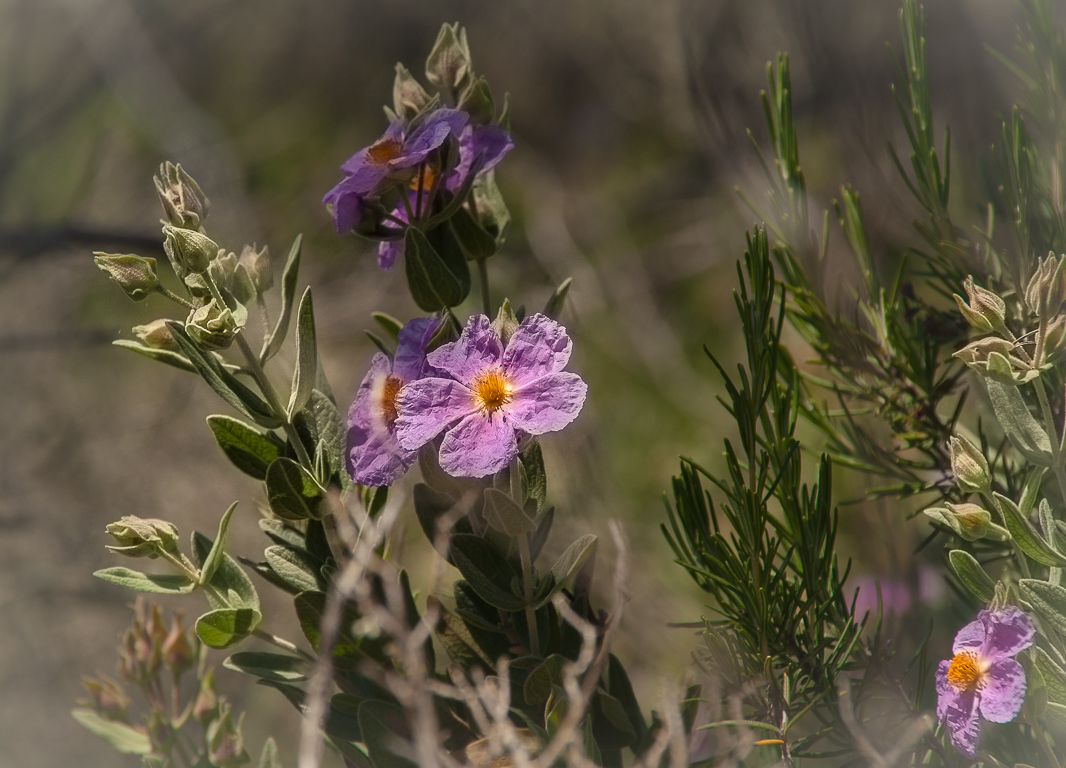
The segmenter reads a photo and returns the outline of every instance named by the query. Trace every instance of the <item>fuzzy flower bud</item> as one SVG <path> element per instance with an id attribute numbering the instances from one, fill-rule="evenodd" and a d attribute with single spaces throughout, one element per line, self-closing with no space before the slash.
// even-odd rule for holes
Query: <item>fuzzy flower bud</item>
<path id="1" fill-rule="evenodd" d="M 1007 530 L 991 522 L 991 514 L 978 505 L 969 503 L 959 504 L 947 503 L 945 507 L 936 507 L 925 510 L 927 516 L 953 531 L 958 536 L 968 541 L 974 541 L 985 538 L 998 541 L 1003 541 L 1009 539 L 1009 534 Z"/>
<path id="2" fill-rule="evenodd" d="M 430 100 L 429 95 L 402 63 L 397 63 L 393 89 L 394 112 L 401 118 L 410 121 L 426 107 Z"/>
<path id="3" fill-rule="evenodd" d="M 262 294 L 269 290 L 273 287 L 273 274 L 272 263 L 268 247 L 264 246 L 261 250 L 253 246 L 245 245 L 239 258 L 239 264 L 243 266 L 258 294 Z"/>
<path id="4" fill-rule="evenodd" d="M 220 309 L 216 301 L 211 302 L 192 311 L 186 323 L 186 329 L 190 336 L 203 348 L 211 350 L 221 350 L 229 347 L 234 337 L 243 325 L 227 306 Z M 246 311 L 242 314 L 246 317 Z"/>
<path id="5" fill-rule="evenodd" d="M 179 265 L 184 271 L 181 276 L 189 272 L 199 274 L 207 271 L 210 264 L 219 254 L 219 247 L 213 240 L 198 232 L 169 225 L 163 225 L 164 248 L 173 263 Z"/>
<path id="6" fill-rule="evenodd" d="M 968 298 L 968 303 L 956 294 L 954 296 L 960 311 L 968 323 L 976 330 L 982 333 L 988 333 L 994 330 L 1003 328 L 1006 311 L 1005 302 L 996 294 L 979 286 L 974 285 L 972 276 L 968 276 L 964 282 L 963 286 Z"/>
<path id="7" fill-rule="evenodd" d="M 199 230 L 209 211 L 209 201 L 195 181 L 179 166 L 166 162 L 160 166 L 159 175 L 154 177 L 155 186 L 167 218 L 174 226 L 190 230 Z"/>
<path id="8" fill-rule="evenodd" d="M 194 662 L 194 654 L 186 635 L 181 625 L 181 614 L 175 613 L 172 617 L 172 622 L 170 630 L 162 644 L 163 663 L 172 674 L 178 676 L 191 667 Z"/>
<path id="9" fill-rule="evenodd" d="M 104 678 L 97 679 L 89 678 L 83 678 L 82 683 L 89 695 L 90 701 L 80 702 L 91 708 L 107 719 L 115 721 L 124 721 L 126 717 L 126 711 L 131 702 L 117 682 Z"/>
<path id="10" fill-rule="evenodd" d="M 1052 252 L 1039 263 L 1039 267 L 1030 280 L 1025 292 L 1026 302 L 1031 311 L 1050 320 L 1057 315 L 1066 296 L 1066 256 L 1056 258 Z"/>
<path id="11" fill-rule="evenodd" d="M 193 705 L 192 714 L 200 723 L 205 725 L 217 717 L 219 704 L 219 698 L 214 688 L 214 670 L 210 669 L 200 681 L 200 685 Z"/>
<path id="12" fill-rule="evenodd" d="M 140 518 L 133 516 L 124 516 L 120 521 L 107 525 L 105 531 L 116 540 L 117 546 L 107 546 L 110 551 L 132 557 L 140 557 L 157 558 L 162 551 L 175 555 L 179 552 L 177 528 L 170 523 L 162 520 Z"/>
<path id="13" fill-rule="evenodd" d="M 132 300 L 137 301 L 142 300 L 159 289 L 160 284 L 156 269 L 156 260 L 135 255 L 118 255 L 94 252 L 94 261 L 98 267 L 117 283 Z"/>
<path id="14" fill-rule="evenodd" d="M 426 63 L 426 76 L 429 82 L 438 88 L 457 93 L 468 84 L 472 77 L 471 58 L 465 29 L 455 25 L 443 24 Z"/>
<path id="15" fill-rule="evenodd" d="M 166 323 L 166 319 L 157 319 L 145 325 L 134 326 L 131 331 L 144 345 L 156 349 L 175 350 L 179 347 Z"/>
<path id="16" fill-rule="evenodd" d="M 960 437 L 950 437 L 949 442 L 950 457 L 952 469 L 957 486 L 966 493 L 977 493 L 989 490 L 990 486 L 990 472 L 988 464 L 981 451 L 969 441 Z"/>

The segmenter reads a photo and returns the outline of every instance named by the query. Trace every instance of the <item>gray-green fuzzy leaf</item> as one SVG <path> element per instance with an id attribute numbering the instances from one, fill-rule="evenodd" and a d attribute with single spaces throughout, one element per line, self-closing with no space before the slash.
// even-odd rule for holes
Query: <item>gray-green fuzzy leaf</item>
<path id="1" fill-rule="evenodd" d="M 314 565 L 308 556 L 284 546 L 276 545 L 266 548 L 265 557 L 267 563 L 276 574 L 297 593 L 312 590 L 321 590 L 325 587 Z"/>
<path id="2" fill-rule="evenodd" d="M 193 581 L 183 574 L 147 574 L 123 567 L 113 567 L 94 572 L 94 576 L 108 582 L 116 584 L 137 591 L 156 594 L 187 594 L 193 591 L 196 585 Z"/>
<path id="3" fill-rule="evenodd" d="M 237 419 L 223 415 L 212 415 L 207 418 L 207 423 L 218 444 L 224 453 L 238 469 L 259 480 L 265 479 L 267 468 L 271 462 L 279 456 L 284 444 L 271 433 L 258 430 Z"/>
<path id="4" fill-rule="evenodd" d="M 533 520 L 527 516 L 523 509 L 507 494 L 494 488 L 490 488 L 485 490 L 485 515 L 490 525 L 510 536 L 516 536 L 523 535 L 534 529 L 535 525 Z"/>
<path id="5" fill-rule="evenodd" d="M 1066 566 L 1066 558 L 1050 546 L 1039 534 L 1035 528 L 1011 500 L 995 492 L 993 498 L 1002 514 L 1007 528 L 1014 540 L 1026 555 L 1035 561 L 1043 565 L 1061 568 Z"/>
<path id="6" fill-rule="evenodd" d="M 252 582 L 234 558 L 227 554 L 223 554 L 222 559 L 208 583 L 209 589 L 205 589 L 205 594 L 212 608 L 247 608 L 261 614 L 260 600 Z M 202 533 L 194 532 L 192 536 L 193 558 L 198 567 L 202 567 L 213 547 L 213 541 Z"/>
<path id="7" fill-rule="evenodd" d="M 1030 412 L 1018 388 L 1014 383 L 987 377 L 984 379 L 996 417 L 1012 445 L 1029 461 L 1039 466 L 1047 467 L 1051 466 L 1053 457 L 1050 440 L 1047 434 Z"/>
<path id="8" fill-rule="evenodd" d="M 1066 705 L 1066 672 L 1043 648 L 1035 647 L 1032 651 L 1032 657 L 1044 680 L 1047 690 L 1048 699 L 1053 702 Z"/>
<path id="9" fill-rule="evenodd" d="M 286 338 L 294 303 L 297 284 L 302 246 L 302 235 L 298 235 L 291 248 L 283 271 L 282 282 L 282 305 L 280 314 L 273 330 L 269 337 L 264 341 L 264 345 L 259 357 L 260 364 L 264 364 L 280 350 Z"/>
<path id="10" fill-rule="evenodd" d="M 184 356 L 174 351 L 149 347 L 134 341 L 125 339 L 113 340 L 112 345 L 130 350 L 148 358 L 190 372 L 196 372 L 196 367 Z"/>
<path id="11" fill-rule="evenodd" d="M 1029 603 L 1040 619 L 1045 622 L 1061 634 L 1066 634 L 1066 591 L 1063 587 L 1040 580 L 1032 579 L 1020 579 L 1018 583 L 1022 599 Z"/>
<path id="12" fill-rule="evenodd" d="M 949 561 L 954 572 L 964 586 L 981 601 L 986 603 L 991 601 L 995 594 L 995 588 L 991 579 L 973 556 L 963 550 L 952 550 L 949 554 Z"/>
<path id="13" fill-rule="evenodd" d="M 297 329 L 296 344 L 297 362 L 294 372 L 292 387 L 287 411 L 291 419 L 293 414 L 304 407 L 310 398 L 316 381 L 318 364 L 315 324 L 311 289 L 307 287 L 301 301 L 297 317 Z"/>
<path id="14" fill-rule="evenodd" d="M 309 663 L 297 656 L 265 652 L 238 652 L 229 657 L 223 662 L 223 666 L 229 669 L 251 675 L 258 678 L 274 680 L 282 682 L 297 682 L 306 680 L 309 669 Z"/>
<path id="15" fill-rule="evenodd" d="M 412 226 L 406 230 L 404 249 L 405 269 L 410 291 L 417 305 L 424 311 L 433 312 L 456 305 L 463 299 L 460 283 L 450 271 L 422 232 Z"/>
<path id="16" fill-rule="evenodd" d="M 130 754 L 146 755 L 152 752 L 152 745 L 147 733 L 128 724 L 109 720 L 92 710 L 86 709 L 75 709 L 70 712 L 75 720 L 96 735 L 106 740 L 112 748 L 121 753 Z"/>
<path id="17" fill-rule="evenodd" d="M 208 612 L 197 619 L 195 626 L 196 634 L 205 645 L 217 649 L 223 649 L 231 646 L 246 638 L 260 622 L 262 617 L 259 611 L 248 608 L 222 608 Z"/>
<path id="18" fill-rule="evenodd" d="M 269 465 L 266 476 L 268 502 L 273 512 L 284 520 L 320 519 L 324 492 L 312 476 L 300 465 L 294 461 L 285 457 L 280 457 Z"/>
<path id="19" fill-rule="evenodd" d="M 497 608 L 508 611 L 521 611 L 526 604 L 509 590 L 516 573 L 504 557 L 487 541 L 475 535 L 469 534 L 454 534 L 450 539 L 450 553 L 452 561 L 472 588 L 484 601 Z"/>

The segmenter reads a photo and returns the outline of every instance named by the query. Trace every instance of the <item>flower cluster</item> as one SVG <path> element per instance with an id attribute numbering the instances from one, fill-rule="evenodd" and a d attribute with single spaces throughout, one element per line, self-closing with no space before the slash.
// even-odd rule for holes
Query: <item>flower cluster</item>
<path id="1" fill-rule="evenodd" d="M 560 430 L 576 418 L 584 402 L 587 387 L 577 374 L 564 371 L 573 346 L 563 326 L 537 313 L 520 323 L 506 342 L 484 314 L 471 318 L 458 339 L 426 354 L 426 347 L 436 328 L 435 320 L 411 320 L 401 331 L 394 360 L 380 353 L 375 356 L 349 413 L 349 471 L 356 482 L 366 485 L 389 485 L 409 467 L 419 449 L 444 433 L 439 449 L 440 466 L 453 476 L 482 477 L 498 472 L 513 461 L 526 437 Z"/>
<path id="2" fill-rule="evenodd" d="M 981 718 L 998 723 L 1010 722 L 1018 714 L 1025 697 L 1025 674 L 1021 664 L 1012 657 L 1032 644 L 1035 630 L 1032 620 L 1018 608 L 1008 607 L 996 611 L 982 610 L 974 621 L 962 628 L 955 637 L 952 660 L 941 661 L 936 674 L 937 716 L 946 726 L 953 745 L 964 754 L 974 757 L 980 732 Z"/>

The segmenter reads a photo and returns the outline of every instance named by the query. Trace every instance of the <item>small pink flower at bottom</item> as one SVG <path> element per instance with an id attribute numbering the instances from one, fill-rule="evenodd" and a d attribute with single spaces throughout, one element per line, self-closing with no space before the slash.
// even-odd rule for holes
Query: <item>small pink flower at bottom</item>
<path id="1" fill-rule="evenodd" d="M 953 647 L 954 658 L 940 662 L 936 676 L 938 719 L 944 723 L 955 748 L 969 757 L 974 757 L 980 732 L 981 717 L 992 722 L 1008 723 L 1017 715 L 1025 698 L 1026 682 L 1022 665 L 1011 657 L 1032 644 L 1035 629 L 1030 618 L 1018 608 L 1010 606 L 997 611 L 982 610 L 975 621 L 965 626 L 957 633 Z"/>
<path id="2" fill-rule="evenodd" d="M 505 345 L 484 314 L 471 318 L 457 341 L 440 347 L 427 356 L 428 365 L 440 372 L 406 385 L 400 397 L 400 414 L 396 424 L 396 438 L 403 449 L 416 450 L 445 430 L 439 453 L 440 466 L 452 476 L 483 477 L 503 469 L 517 456 L 519 434 L 537 435 L 562 429 L 579 414 L 588 388 L 578 375 L 562 371 L 570 357 L 572 344 L 564 328 L 541 313 L 525 318 Z"/>
<path id="3" fill-rule="evenodd" d="M 349 410 L 347 444 L 348 471 L 354 482 L 369 486 L 391 485 L 413 462 L 417 452 L 403 449 L 395 439 L 395 425 L 399 412 L 398 400 L 404 386 L 425 374 L 425 347 L 439 325 L 435 318 L 417 318 L 404 325 L 399 334 L 397 350 L 393 360 L 380 352 L 375 355 Z"/>

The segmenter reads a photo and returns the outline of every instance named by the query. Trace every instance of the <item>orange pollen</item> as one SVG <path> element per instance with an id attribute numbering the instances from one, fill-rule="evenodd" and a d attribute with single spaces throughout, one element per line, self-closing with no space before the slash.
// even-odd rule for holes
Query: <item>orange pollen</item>
<path id="1" fill-rule="evenodd" d="M 511 386 L 502 372 L 498 368 L 484 373 L 474 382 L 472 387 L 478 407 L 487 413 L 492 413 L 511 400 Z"/>
<path id="2" fill-rule="evenodd" d="M 953 657 L 946 674 L 947 681 L 954 687 L 960 690 L 973 690 L 981 683 L 984 677 L 985 671 L 975 651 L 963 651 Z"/>
<path id="3" fill-rule="evenodd" d="M 381 409 L 387 425 L 391 427 L 396 421 L 398 417 L 398 397 L 402 384 L 401 380 L 392 376 L 388 376 L 385 380 L 382 390 L 381 399 Z"/>
<path id="4" fill-rule="evenodd" d="M 409 185 L 411 190 L 418 191 L 421 178 L 421 186 L 424 192 L 429 192 L 435 182 L 438 174 L 435 169 L 427 165 L 422 165 L 420 173 L 416 173 Z"/>
<path id="5" fill-rule="evenodd" d="M 402 148 L 402 143 L 396 139 L 387 138 L 377 141 L 366 149 L 366 159 L 373 164 L 382 165 L 394 159 L 400 155 Z"/>

